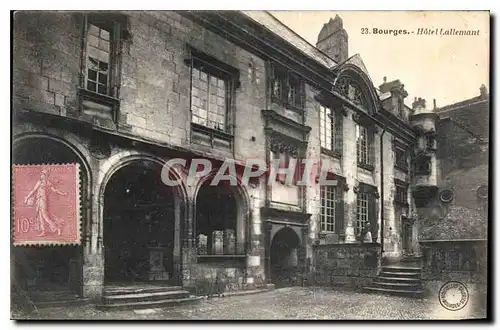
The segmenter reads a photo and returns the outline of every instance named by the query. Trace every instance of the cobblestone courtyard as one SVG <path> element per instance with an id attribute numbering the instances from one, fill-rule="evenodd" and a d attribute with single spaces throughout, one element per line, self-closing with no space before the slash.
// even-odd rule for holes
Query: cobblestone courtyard
<path id="1" fill-rule="evenodd" d="M 350 319 L 384 319 L 388 320 L 427 319 L 456 319 L 485 317 L 484 314 L 473 312 L 480 309 L 471 300 L 464 310 L 452 312 L 445 309 L 439 304 L 438 300 L 429 298 L 417 299 L 352 292 L 294 287 L 296 288 L 286 288 L 258 294 L 206 299 L 197 304 L 165 308 L 125 311 L 113 311 L 103 312 L 91 305 L 53 308 L 44 308 L 30 314 L 13 313 L 12 318 L 55 319 L 123 319 L 164 320 L 168 319 L 181 320 L 268 320 L 291 319 L 333 320 Z"/>

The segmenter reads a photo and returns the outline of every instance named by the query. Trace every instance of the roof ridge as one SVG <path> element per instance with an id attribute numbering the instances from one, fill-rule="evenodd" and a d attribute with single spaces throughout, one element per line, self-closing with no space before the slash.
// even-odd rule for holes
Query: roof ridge
<path id="1" fill-rule="evenodd" d="M 291 28 L 276 17 L 268 11 L 264 10 L 263 12 L 267 13 L 267 14 L 291 32 L 300 39 L 315 49 L 320 53 L 332 61 L 337 67 L 338 63 L 327 54 L 308 41 Z M 293 45 L 292 45 L 292 46 L 296 47 Z"/>

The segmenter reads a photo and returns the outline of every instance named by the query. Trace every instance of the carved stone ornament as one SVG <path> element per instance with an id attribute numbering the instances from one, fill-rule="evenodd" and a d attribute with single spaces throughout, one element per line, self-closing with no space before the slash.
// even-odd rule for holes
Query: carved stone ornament
<path id="1" fill-rule="evenodd" d="M 276 152 L 283 153 L 287 153 L 291 155 L 293 157 L 297 157 L 298 151 L 298 146 L 276 135 L 275 135 L 271 137 L 270 146 L 271 151 Z"/>
<path id="2" fill-rule="evenodd" d="M 361 116 L 357 113 L 353 113 L 352 116 L 353 121 L 358 122 L 360 121 Z"/>
<path id="3" fill-rule="evenodd" d="M 99 159 L 104 159 L 109 157 L 111 153 L 111 148 L 109 144 L 96 138 L 92 138 L 92 139 L 89 143 L 88 148 L 90 153 L 94 158 Z"/>

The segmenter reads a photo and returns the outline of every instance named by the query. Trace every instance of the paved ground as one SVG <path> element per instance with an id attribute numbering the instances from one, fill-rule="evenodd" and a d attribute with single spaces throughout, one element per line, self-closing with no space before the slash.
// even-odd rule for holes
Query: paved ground
<path id="1" fill-rule="evenodd" d="M 55 319 L 132 319 L 153 320 L 166 319 L 189 320 L 241 320 L 315 319 L 385 319 L 393 320 L 422 319 L 481 318 L 485 315 L 473 311 L 478 309 L 472 302 L 462 310 L 457 312 L 451 312 L 444 309 L 436 299 L 417 299 L 362 293 L 321 289 L 303 288 L 285 288 L 259 294 L 207 299 L 193 305 L 154 309 L 130 311 L 115 311 L 105 312 L 95 309 L 92 305 L 57 308 L 48 308 L 40 309 L 30 315 L 25 314 L 13 313 L 12 318 Z"/>

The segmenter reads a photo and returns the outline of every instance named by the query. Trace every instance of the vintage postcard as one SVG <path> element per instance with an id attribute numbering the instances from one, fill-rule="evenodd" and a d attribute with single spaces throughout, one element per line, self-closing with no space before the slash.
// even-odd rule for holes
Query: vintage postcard
<path id="1" fill-rule="evenodd" d="M 420 320 L 487 319 L 489 312 L 488 275 L 490 91 L 490 12 L 480 11 L 19 11 L 13 12 L 12 38 L 11 319 L 272 320 L 296 319 L 347 320 Z"/>

